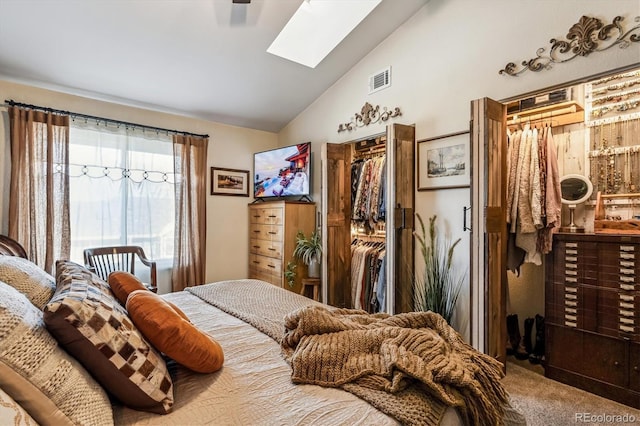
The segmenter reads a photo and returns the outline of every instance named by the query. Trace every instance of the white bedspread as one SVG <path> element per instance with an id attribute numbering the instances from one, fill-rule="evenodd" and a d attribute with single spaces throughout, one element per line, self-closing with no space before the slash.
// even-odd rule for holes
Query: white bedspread
<path id="1" fill-rule="evenodd" d="M 281 355 L 279 346 L 275 341 L 244 322 L 225 313 L 187 292 L 167 294 L 166 299 L 176 304 L 188 315 L 192 322 L 218 340 L 224 350 L 225 364 L 219 372 L 207 375 L 194 373 L 180 366 L 172 365 L 172 375 L 174 379 L 175 403 L 173 412 L 167 415 L 158 415 L 137 411 L 120 406 L 114 407 L 114 419 L 116 424 L 229 425 L 374 425 L 398 424 L 396 422 L 353 395 L 345 391 L 309 385 L 295 385 L 291 383 L 290 368 Z"/>
<path id="2" fill-rule="evenodd" d="M 223 368 L 214 374 L 198 374 L 171 362 L 170 369 L 174 382 L 175 401 L 172 414 L 158 415 L 134 410 L 114 404 L 114 420 L 116 425 L 257 425 L 315 425 L 319 426 L 350 425 L 398 425 L 396 421 L 357 397 L 343 390 L 312 385 L 296 385 L 291 382 L 291 370 L 281 354 L 280 345 L 271 338 L 236 317 L 227 314 L 190 293 L 183 291 L 162 296 L 178 306 L 186 313 L 193 323 L 216 339 L 224 350 L 225 360 Z M 454 409 L 447 409 L 442 425 L 460 425 L 460 418 Z"/>

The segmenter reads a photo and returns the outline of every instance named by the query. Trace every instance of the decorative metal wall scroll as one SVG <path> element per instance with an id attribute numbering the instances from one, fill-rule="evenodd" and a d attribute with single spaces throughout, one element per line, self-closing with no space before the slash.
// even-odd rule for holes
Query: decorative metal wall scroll
<path id="1" fill-rule="evenodd" d="M 363 127 L 373 123 L 384 122 L 391 118 L 397 117 L 401 115 L 400 107 L 396 107 L 391 111 L 386 108 L 388 107 L 383 107 L 381 112 L 381 107 L 378 105 L 374 107 L 370 104 L 366 102 L 361 109 L 360 113 L 356 113 L 354 118 L 349 122 L 339 125 L 338 129 L 338 133 L 345 131 L 349 131 L 353 130 L 357 127 Z"/>
<path id="2" fill-rule="evenodd" d="M 611 24 L 604 25 L 600 19 L 586 16 L 582 16 L 578 22 L 572 26 L 566 36 L 567 40 L 557 40 L 553 37 L 550 41 L 551 45 L 548 55 L 544 55 L 545 48 L 539 48 L 536 52 L 536 57 L 522 62 L 522 68 L 518 69 L 517 65 L 511 61 L 498 73 L 516 76 L 527 70 L 538 72 L 539 71 L 551 69 L 553 64 L 566 62 L 578 56 L 587 56 L 591 53 L 603 51 L 617 45 L 621 48 L 626 48 L 633 42 L 640 42 L 640 23 L 625 32 L 620 22 L 625 18 L 616 15 Z M 634 18 L 634 22 L 640 22 L 640 16 Z"/>

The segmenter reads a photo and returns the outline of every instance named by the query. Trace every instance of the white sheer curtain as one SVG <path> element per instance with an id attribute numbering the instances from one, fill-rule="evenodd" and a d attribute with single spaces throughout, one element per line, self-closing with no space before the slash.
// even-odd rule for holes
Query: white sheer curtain
<path id="1" fill-rule="evenodd" d="M 71 245 L 71 259 L 82 264 L 84 248 L 117 245 L 140 245 L 148 257 L 161 263 L 165 259 L 169 265 L 173 258 L 175 218 L 174 163 L 172 138 L 169 134 L 153 131 L 77 119 L 70 122 L 69 169 Z"/>

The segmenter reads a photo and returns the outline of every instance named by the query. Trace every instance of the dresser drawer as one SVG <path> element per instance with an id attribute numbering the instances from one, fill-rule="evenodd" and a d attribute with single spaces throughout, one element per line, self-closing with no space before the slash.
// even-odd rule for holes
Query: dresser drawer
<path id="1" fill-rule="evenodd" d="M 272 274 L 275 274 L 279 276 L 282 272 L 282 263 L 280 260 L 264 256 L 254 254 L 250 254 L 249 264 L 251 269 L 252 268 Z"/>
<path id="2" fill-rule="evenodd" d="M 282 259 L 282 250 L 283 244 L 279 241 L 275 241 L 253 238 L 250 241 L 250 253 L 270 257 L 276 259 Z"/>
<path id="3" fill-rule="evenodd" d="M 249 267 L 249 278 L 264 281 L 275 285 L 281 287 L 281 278 L 280 276 L 261 269 L 253 268 L 255 267 Z"/>
<path id="4" fill-rule="evenodd" d="M 283 208 L 252 208 L 250 211 L 250 223 L 255 224 L 278 225 L 283 223 Z"/>
<path id="5" fill-rule="evenodd" d="M 279 225 L 268 225 L 252 224 L 250 228 L 250 239 L 256 239 L 272 241 L 283 241 L 283 227 Z"/>

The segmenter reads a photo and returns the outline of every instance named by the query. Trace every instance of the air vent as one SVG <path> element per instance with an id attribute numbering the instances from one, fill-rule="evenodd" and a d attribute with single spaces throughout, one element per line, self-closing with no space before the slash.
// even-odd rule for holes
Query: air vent
<path id="1" fill-rule="evenodd" d="M 373 93 L 388 87 L 391 85 L 390 75 L 391 67 L 387 67 L 387 68 L 369 77 L 369 94 Z"/>

